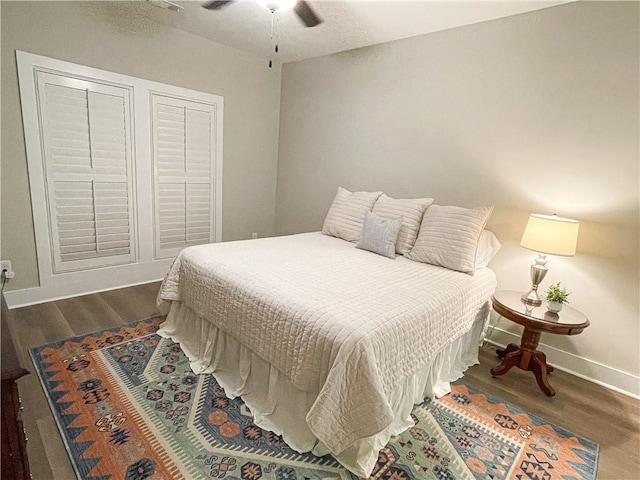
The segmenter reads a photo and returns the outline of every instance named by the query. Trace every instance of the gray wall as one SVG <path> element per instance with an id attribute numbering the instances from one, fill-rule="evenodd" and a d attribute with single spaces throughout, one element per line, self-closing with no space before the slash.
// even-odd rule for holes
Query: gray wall
<path id="1" fill-rule="evenodd" d="M 2 36 L 1 145 L 2 163 L 1 208 L 2 258 L 12 260 L 16 276 L 7 286 L 7 291 L 38 286 L 37 263 L 15 58 L 16 49 L 93 67 L 224 96 L 224 147 L 223 240 L 250 238 L 253 231 L 265 237 L 274 233 L 275 200 L 280 84 L 280 70 L 266 68 L 264 60 L 177 30 L 170 29 L 140 17 L 136 19 L 111 2 L 2 2 L 1 32 Z"/>
<path id="2" fill-rule="evenodd" d="M 546 335 L 542 338 L 569 368 L 591 377 L 620 375 L 632 383 L 640 371 L 639 272 L 639 10 L 637 2 L 577 2 L 534 12 L 283 66 L 276 213 L 276 234 L 318 230 L 338 186 L 359 190 L 382 190 L 397 197 L 432 196 L 437 203 L 467 206 L 496 205 L 489 226 L 505 245 L 492 264 L 498 276 L 500 289 L 526 290 L 529 285 L 528 269 L 536 254 L 518 246 L 529 213 L 556 213 L 582 221 L 576 257 L 550 257 L 550 271 L 542 287 L 561 280 L 572 293 L 570 303 L 587 314 L 592 324 L 580 337 Z M 518 334 L 519 329 L 503 319 L 498 328 Z M 513 341 L 514 337 L 497 332 L 495 338 Z"/>

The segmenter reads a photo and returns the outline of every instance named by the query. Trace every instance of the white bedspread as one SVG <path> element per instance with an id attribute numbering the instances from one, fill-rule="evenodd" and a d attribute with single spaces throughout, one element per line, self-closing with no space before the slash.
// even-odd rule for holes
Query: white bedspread
<path id="1" fill-rule="evenodd" d="M 482 269 L 472 276 L 398 257 L 391 259 L 354 248 L 354 244 L 318 233 L 189 247 L 181 252 L 163 283 L 159 295 L 161 307 L 164 301 L 182 301 L 195 312 L 235 338 L 289 377 L 296 389 L 320 392 L 307 417 L 308 428 L 336 455 L 359 439 L 381 432 L 394 418 L 386 395 L 429 361 L 444 347 L 469 330 L 478 309 L 488 301 L 495 288 L 495 276 L 490 269 Z"/>

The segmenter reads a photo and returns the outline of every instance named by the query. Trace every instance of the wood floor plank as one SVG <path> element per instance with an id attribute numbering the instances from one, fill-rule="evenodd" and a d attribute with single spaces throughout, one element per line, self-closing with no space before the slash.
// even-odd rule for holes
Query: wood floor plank
<path id="1" fill-rule="evenodd" d="M 502 377 L 492 378 L 489 369 L 499 363 L 494 349 L 490 347 L 480 350 L 480 364 L 469 369 L 464 376 L 466 382 L 484 392 L 502 399 L 579 435 L 594 441 L 601 445 L 597 480 L 640 480 L 640 401 L 634 399 L 561 371 L 556 371 L 550 375 L 550 382 L 557 391 L 556 397 L 548 397 L 540 391 L 532 374 L 515 368 Z M 8 319 L 9 329 L 23 365 L 34 372 L 28 352 L 31 347 L 158 315 L 155 303 L 159 282 L 147 284 L 12 310 Z M 18 381 L 25 408 L 25 427 L 29 438 L 28 451 L 35 480 L 70 479 L 70 464 L 67 458 L 61 458 L 64 447 L 37 376 L 33 373 Z"/>
<path id="2" fill-rule="evenodd" d="M 58 308 L 75 334 L 80 335 L 97 331 L 102 329 L 124 324 L 122 317 L 98 294 L 64 299 L 56 302 Z"/>
<path id="3" fill-rule="evenodd" d="M 75 478 L 75 473 L 58 430 L 57 426 L 52 418 L 46 417 L 38 420 L 37 423 L 39 432 L 42 437 L 49 439 L 44 445 L 44 449 L 46 454 L 47 466 L 51 466 L 50 469 L 54 480 L 69 480 Z"/>
<path id="4" fill-rule="evenodd" d="M 17 353 L 22 365 L 30 365 L 29 348 L 71 337 L 75 334 L 58 308 L 55 301 L 12 310 L 9 320 L 9 329 L 14 337 Z"/>
<path id="5" fill-rule="evenodd" d="M 126 324 L 142 318 L 150 317 L 157 314 L 156 298 L 160 285 L 160 281 L 147 284 L 139 285 L 122 289 L 103 292 L 99 294 L 121 317 Z"/>

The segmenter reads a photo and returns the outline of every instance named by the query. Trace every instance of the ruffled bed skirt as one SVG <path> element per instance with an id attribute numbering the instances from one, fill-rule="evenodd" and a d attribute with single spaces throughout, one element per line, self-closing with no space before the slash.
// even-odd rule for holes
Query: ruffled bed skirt
<path id="1" fill-rule="evenodd" d="M 484 336 L 489 309 L 487 304 L 477 316 L 471 330 L 438 353 L 430 363 L 426 364 L 415 374 L 407 379 L 389 395 L 388 400 L 395 414 L 393 422 L 384 430 L 375 435 L 363 438 L 342 452 L 332 452 L 316 438 L 307 425 L 306 417 L 319 392 L 305 392 L 294 387 L 289 378 L 235 339 L 226 334 L 182 303 L 173 301 L 167 319 L 161 326 L 158 334 L 178 342 L 190 361 L 192 370 L 197 374 L 211 372 L 230 398 L 241 397 L 252 413 L 256 425 L 282 436 L 289 446 L 299 452 L 311 452 L 318 456 L 330 454 L 350 471 L 361 477 L 369 477 L 376 463 L 379 450 L 385 446 L 393 435 L 397 435 L 414 425 L 410 415 L 414 404 L 421 403 L 426 396 L 438 398 L 451 392 L 450 382 L 460 378 L 468 367 L 478 363 L 478 346 Z"/>

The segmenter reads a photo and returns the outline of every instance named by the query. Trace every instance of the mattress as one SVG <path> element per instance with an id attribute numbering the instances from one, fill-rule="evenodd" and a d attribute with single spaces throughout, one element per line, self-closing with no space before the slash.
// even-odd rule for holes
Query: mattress
<path id="1" fill-rule="evenodd" d="M 172 302 L 215 327 L 221 334 L 234 340 L 285 377 L 293 389 L 308 394 L 312 401 L 305 416 L 305 425 L 327 452 L 339 457 L 361 441 L 387 430 L 398 418 L 391 397 L 459 339 L 470 332 L 479 315 L 486 318 L 488 301 L 495 288 L 495 276 L 490 269 L 480 269 L 472 276 L 398 257 L 391 259 L 355 248 L 354 244 L 318 233 L 198 246 L 183 250 L 174 263 L 159 292 L 159 305 L 167 311 Z M 176 337 L 174 328 L 165 335 Z"/>

